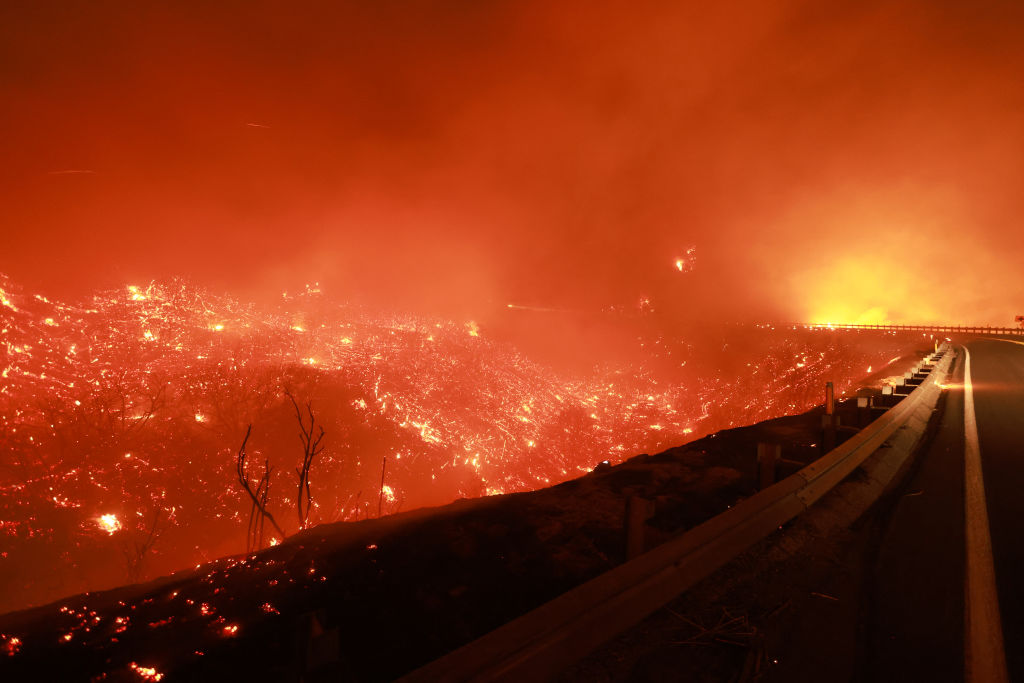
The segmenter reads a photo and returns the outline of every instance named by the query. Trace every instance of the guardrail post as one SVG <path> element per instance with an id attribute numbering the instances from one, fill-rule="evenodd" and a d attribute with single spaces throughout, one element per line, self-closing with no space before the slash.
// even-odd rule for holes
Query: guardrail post
<path id="1" fill-rule="evenodd" d="M 836 442 L 837 421 L 835 411 L 835 401 L 834 386 L 833 382 L 826 382 L 826 389 L 825 412 L 823 418 L 823 452 L 828 452 L 835 448 Z"/>
<path id="2" fill-rule="evenodd" d="M 625 517 L 626 547 L 626 561 L 636 558 L 645 551 L 645 522 L 652 516 L 654 505 L 653 501 L 637 496 L 628 496 L 626 503 Z"/>
<path id="3" fill-rule="evenodd" d="M 775 483 L 776 467 L 781 457 L 781 445 L 764 443 L 757 443 L 757 462 L 758 468 L 759 490 L 763 490 Z"/>
<path id="4" fill-rule="evenodd" d="M 867 425 L 871 421 L 870 408 L 870 402 L 869 397 L 861 396 L 857 398 L 857 414 L 858 422 L 857 426 L 861 428 Z"/>

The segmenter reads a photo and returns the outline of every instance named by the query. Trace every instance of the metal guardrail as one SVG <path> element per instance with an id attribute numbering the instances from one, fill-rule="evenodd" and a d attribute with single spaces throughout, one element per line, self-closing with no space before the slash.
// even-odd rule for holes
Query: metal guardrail
<path id="1" fill-rule="evenodd" d="M 896 405 L 851 438 L 810 465 L 674 539 L 583 584 L 399 679 L 400 683 L 471 681 L 504 681 L 545 680 L 591 652 L 598 645 L 635 624 L 803 512 L 854 471 L 911 417 L 918 406 L 941 391 L 936 378 L 947 370 L 952 356 L 946 343 L 943 356 L 926 380 Z"/>
<path id="2" fill-rule="evenodd" d="M 897 331 L 904 332 L 908 331 L 937 332 L 957 334 L 1005 335 L 1020 336 L 1024 335 L 1024 327 L 1010 327 L 939 325 L 898 325 L 876 324 L 833 324 L 789 323 L 781 326 L 786 327 L 827 330 L 862 330 Z"/>

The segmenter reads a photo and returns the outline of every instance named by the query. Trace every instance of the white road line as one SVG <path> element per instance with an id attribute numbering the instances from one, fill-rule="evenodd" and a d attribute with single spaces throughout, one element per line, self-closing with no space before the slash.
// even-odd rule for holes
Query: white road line
<path id="1" fill-rule="evenodd" d="M 967 683 L 1007 683 L 1008 679 L 992 552 L 990 531 L 985 494 L 971 376 L 971 358 L 967 348 L 963 347 L 965 359 L 964 400 L 965 441 L 965 514 L 966 522 L 965 633 L 965 679 Z"/>

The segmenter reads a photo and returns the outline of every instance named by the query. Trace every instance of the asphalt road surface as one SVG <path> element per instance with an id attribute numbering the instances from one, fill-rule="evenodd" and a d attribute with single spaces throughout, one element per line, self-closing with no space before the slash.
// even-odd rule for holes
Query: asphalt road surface
<path id="1" fill-rule="evenodd" d="M 1024 681 L 1024 344 L 982 340 L 968 344 L 973 360 L 972 370 L 979 439 L 995 571 L 995 577 L 1010 681 Z"/>
<path id="2" fill-rule="evenodd" d="M 944 414 L 937 430 L 897 502 L 880 545 L 871 594 L 865 668 L 860 679 L 886 681 L 958 681 L 967 680 L 1003 680 L 998 652 L 1003 651 L 1010 681 L 1024 681 L 1024 344 L 977 338 L 966 343 L 970 361 L 970 382 L 965 386 L 965 355 L 961 351 L 951 377 Z M 971 460 L 980 465 L 980 476 L 972 477 Z M 976 424 L 976 443 L 970 408 L 972 403 Z"/>

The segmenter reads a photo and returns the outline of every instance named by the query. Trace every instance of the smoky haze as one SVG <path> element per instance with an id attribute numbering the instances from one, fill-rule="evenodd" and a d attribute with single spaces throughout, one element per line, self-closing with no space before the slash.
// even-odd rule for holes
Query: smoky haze
<path id="1" fill-rule="evenodd" d="M 511 304 L 584 313 L 637 309 L 643 299 L 674 319 L 855 321 L 1010 323 L 1022 306 L 1024 131 L 1024 7 L 1014 2 L 857 2 L 636 3 L 453 2 L 221 3 L 143 6 L 126 2 L 4 3 L 0 10 L 0 125 L 2 134 L 0 269 L 27 285 L 60 295 L 181 275 L 227 290 L 269 294 L 317 281 L 337 295 L 376 304 L 455 315 L 483 315 Z"/>

